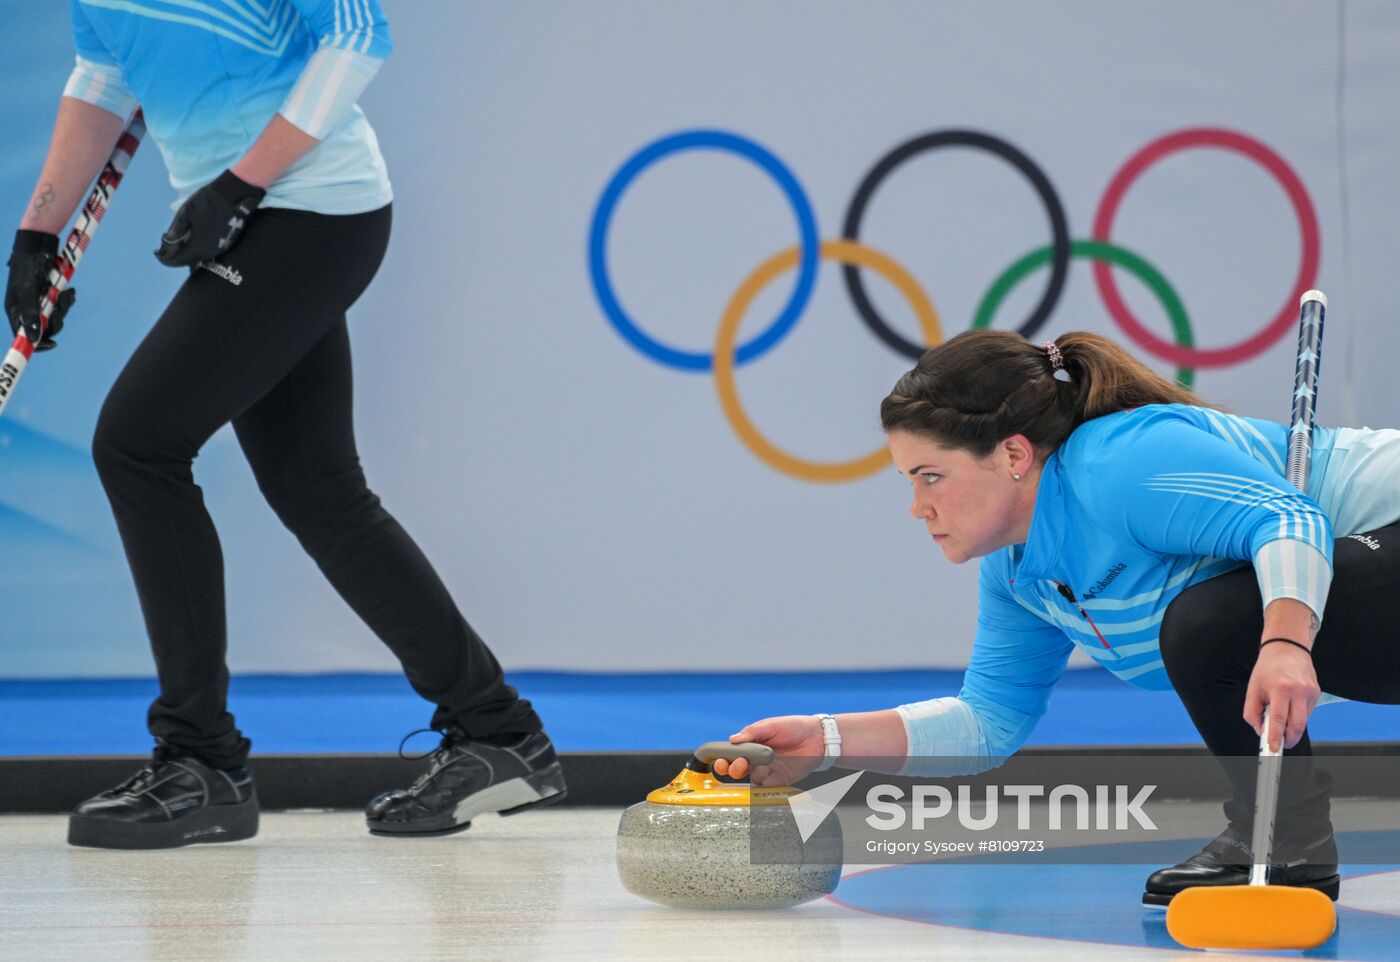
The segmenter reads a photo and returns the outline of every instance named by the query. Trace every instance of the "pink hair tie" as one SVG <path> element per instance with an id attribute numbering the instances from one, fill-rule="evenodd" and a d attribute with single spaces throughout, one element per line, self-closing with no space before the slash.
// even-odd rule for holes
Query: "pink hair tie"
<path id="1" fill-rule="evenodd" d="M 1060 371 L 1064 369 L 1063 357 L 1060 350 L 1054 341 L 1052 340 L 1044 343 L 1044 348 L 1048 354 L 1053 371 Z"/>

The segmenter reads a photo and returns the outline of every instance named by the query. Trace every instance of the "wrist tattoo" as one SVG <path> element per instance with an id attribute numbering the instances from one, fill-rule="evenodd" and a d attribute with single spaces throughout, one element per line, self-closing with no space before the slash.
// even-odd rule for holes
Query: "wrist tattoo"
<path id="1" fill-rule="evenodd" d="M 56 200 L 56 194 L 53 185 L 49 183 L 40 184 L 31 208 L 31 215 L 38 215 L 44 208 L 48 206 Z"/>

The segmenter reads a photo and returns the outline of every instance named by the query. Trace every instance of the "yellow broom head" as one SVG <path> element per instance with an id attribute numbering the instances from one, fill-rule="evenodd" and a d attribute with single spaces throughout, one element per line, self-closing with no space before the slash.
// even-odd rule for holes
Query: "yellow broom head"
<path id="1" fill-rule="evenodd" d="M 1335 907 L 1326 895 L 1313 889 L 1273 885 L 1236 885 L 1215 887 L 1199 886 L 1185 889 L 1174 897 L 1168 907 L 1166 923 L 1169 934 L 1183 946 L 1200 949 L 1306 949 L 1316 947 L 1331 937 L 1336 925 Z"/>

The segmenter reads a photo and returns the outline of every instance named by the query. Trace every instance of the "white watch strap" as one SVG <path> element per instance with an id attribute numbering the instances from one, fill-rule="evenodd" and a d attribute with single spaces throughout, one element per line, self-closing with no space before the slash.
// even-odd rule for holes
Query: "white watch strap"
<path id="1" fill-rule="evenodd" d="M 832 767 L 836 759 L 840 757 L 842 752 L 842 740 L 836 720 L 831 714 L 819 714 L 815 716 L 821 724 L 824 747 L 824 756 L 815 771 L 824 771 Z"/>

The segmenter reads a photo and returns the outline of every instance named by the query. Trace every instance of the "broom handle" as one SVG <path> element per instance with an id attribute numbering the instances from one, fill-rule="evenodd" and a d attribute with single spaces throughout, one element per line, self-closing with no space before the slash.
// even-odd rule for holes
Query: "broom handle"
<path id="1" fill-rule="evenodd" d="M 99 226 L 110 202 L 146 132 L 143 111 L 138 108 L 119 137 L 110 156 L 99 175 L 49 275 L 49 286 L 43 300 L 40 317 L 41 341 L 59 296 L 67 287 L 92 238 Z M 0 414 L 4 411 L 37 346 L 31 342 L 21 328 L 9 350 L 0 361 Z"/>
<path id="2" fill-rule="evenodd" d="M 1302 295 L 1300 302 L 1300 324 L 1294 386 L 1292 416 L 1288 440 L 1287 480 L 1299 491 L 1306 492 L 1310 467 L 1315 405 L 1327 300 L 1322 291 L 1312 290 Z M 1269 749 L 1269 710 L 1266 705 L 1263 715 L 1252 846 L 1254 859 L 1248 884 L 1265 886 L 1271 859 L 1273 839 L 1282 769 L 1282 742 L 1278 752 Z"/>

